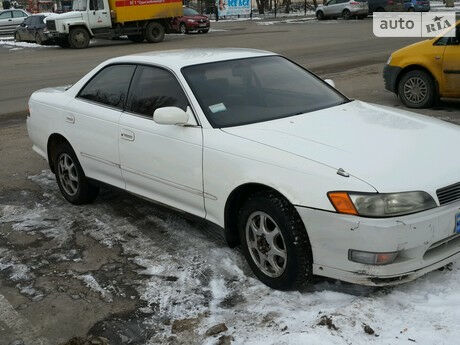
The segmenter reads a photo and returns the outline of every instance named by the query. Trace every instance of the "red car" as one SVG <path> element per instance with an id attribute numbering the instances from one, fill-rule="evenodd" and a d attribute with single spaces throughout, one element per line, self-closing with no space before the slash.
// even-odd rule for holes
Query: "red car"
<path id="1" fill-rule="evenodd" d="M 171 25 L 173 31 L 179 32 L 184 34 L 195 31 L 195 32 L 206 33 L 210 30 L 210 23 L 209 19 L 206 15 L 202 15 L 193 9 L 184 6 L 183 11 L 183 16 L 179 17 L 173 18 Z"/>

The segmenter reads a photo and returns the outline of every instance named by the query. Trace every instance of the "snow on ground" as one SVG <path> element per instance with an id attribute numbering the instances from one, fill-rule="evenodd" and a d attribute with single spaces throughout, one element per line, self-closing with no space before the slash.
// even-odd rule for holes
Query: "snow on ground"
<path id="1" fill-rule="evenodd" d="M 148 326 L 156 330 L 149 344 L 168 344 L 172 335 L 170 327 L 154 328 L 159 324 L 166 324 L 164 320 L 192 320 L 196 327 L 192 335 L 187 334 L 191 343 L 214 344 L 217 338 L 204 336 L 206 329 L 223 321 L 229 329 L 224 333 L 234 338 L 233 344 L 267 345 L 298 344 L 401 344 L 450 345 L 459 343 L 460 329 L 456 324 L 460 317 L 460 264 L 455 264 L 449 269 L 433 272 L 413 282 L 393 288 L 375 289 L 321 279 L 314 284 L 309 292 L 283 292 L 272 290 L 262 284 L 253 276 L 240 252 L 226 247 L 221 233 L 206 225 L 120 192 L 104 191 L 93 205 L 78 207 L 68 204 L 60 195 L 52 174 L 48 170 L 31 178 L 42 190 L 37 196 L 28 191 L 0 197 L 0 226 L 8 224 L 16 232 L 45 236 L 53 241 L 56 251 L 78 233 L 86 234 L 106 246 L 119 246 L 125 255 L 138 266 L 139 280 L 131 282 L 146 305 L 141 309 L 153 311 L 148 317 Z M 33 291 L 33 266 L 16 258 L 11 250 L 0 245 L 0 270 L 16 276 L 25 292 L 40 296 L 40 292 Z M 71 273 L 108 300 L 117 296 L 116 287 L 110 290 L 91 274 L 80 275 Z M 75 260 L 68 247 L 64 257 Z"/>
<path id="2" fill-rule="evenodd" d="M 4 37 L 0 36 L 0 47 L 4 47 L 12 51 L 17 50 L 19 50 L 25 48 L 41 48 L 50 47 L 48 46 L 39 45 L 35 43 L 23 42 L 16 42 L 13 37 Z"/>

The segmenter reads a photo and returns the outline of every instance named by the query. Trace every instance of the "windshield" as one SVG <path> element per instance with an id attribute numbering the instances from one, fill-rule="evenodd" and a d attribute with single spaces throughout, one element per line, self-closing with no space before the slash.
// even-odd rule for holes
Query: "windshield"
<path id="1" fill-rule="evenodd" d="M 213 127 L 218 128 L 234 126 L 271 120 L 305 113 L 345 103 L 349 100 L 318 78 L 297 65 L 280 56 L 270 56 L 226 61 L 190 66 L 181 69 L 185 78 L 189 84 L 206 116 Z"/>
<path id="2" fill-rule="evenodd" d="M 183 11 L 184 16 L 193 16 L 198 15 L 200 14 L 196 11 L 190 8 L 184 8 Z"/>
<path id="3" fill-rule="evenodd" d="M 74 0 L 72 10 L 75 11 L 86 11 L 87 7 L 87 0 Z"/>

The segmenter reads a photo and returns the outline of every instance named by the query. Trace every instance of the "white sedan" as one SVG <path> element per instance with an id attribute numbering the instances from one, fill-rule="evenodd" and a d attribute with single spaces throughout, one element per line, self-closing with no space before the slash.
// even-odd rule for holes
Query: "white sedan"
<path id="1" fill-rule="evenodd" d="M 457 152 L 460 134 L 458 126 L 424 116 L 349 99 L 328 84 L 300 66 L 281 56 L 270 52 L 242 49 L 199 49 L 147 53 L 111 59 L 101 64 L 72 86 L 46 89 L 35 92 L 30 98 L 27 125 L 34 150 L 48 160 L 64 198 L 74 204 L 90 203 L 96 198 L 101 182 L 209 220 L 223 228 L 230 247 L 240 244 L 254 274 L 268 286 L 278 289 L 300 289 L 309 284 L 314 274 L 366 285 L 387 285 L 409 281 L 456 260 L 460 255 L 460 163 Z"/>

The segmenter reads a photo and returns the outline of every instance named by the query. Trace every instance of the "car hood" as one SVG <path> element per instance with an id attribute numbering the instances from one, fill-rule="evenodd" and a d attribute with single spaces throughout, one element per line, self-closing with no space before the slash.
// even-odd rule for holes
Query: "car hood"
<path id="1" fill-rule="evenodd" d="M 68 12 L 59 14 L 53 14 L 47 17 L 46 19 L 49 20 L 60 20 L 65 19 L 82 18 L 82 12 L 76 11 L 72 11 Z"/>
<path id="2" fill-rule="evenodd" d="M 416 190 L 424 190 L 434 195 L 437 189 L 460 181 L 460 164 L 456 149 L 460 140 L 460 127 L 443 121 L 409 112 L 357 101 L 353 101 L 342 105 L 305 114 L 266 122 L 222 129 L 227 133 L 241 137 L 301 157 L 318 162 L 336 169 L 342 168 L 351 175 L 360 179 L 373 186 L 378 192 L 392 192 Z"/>

